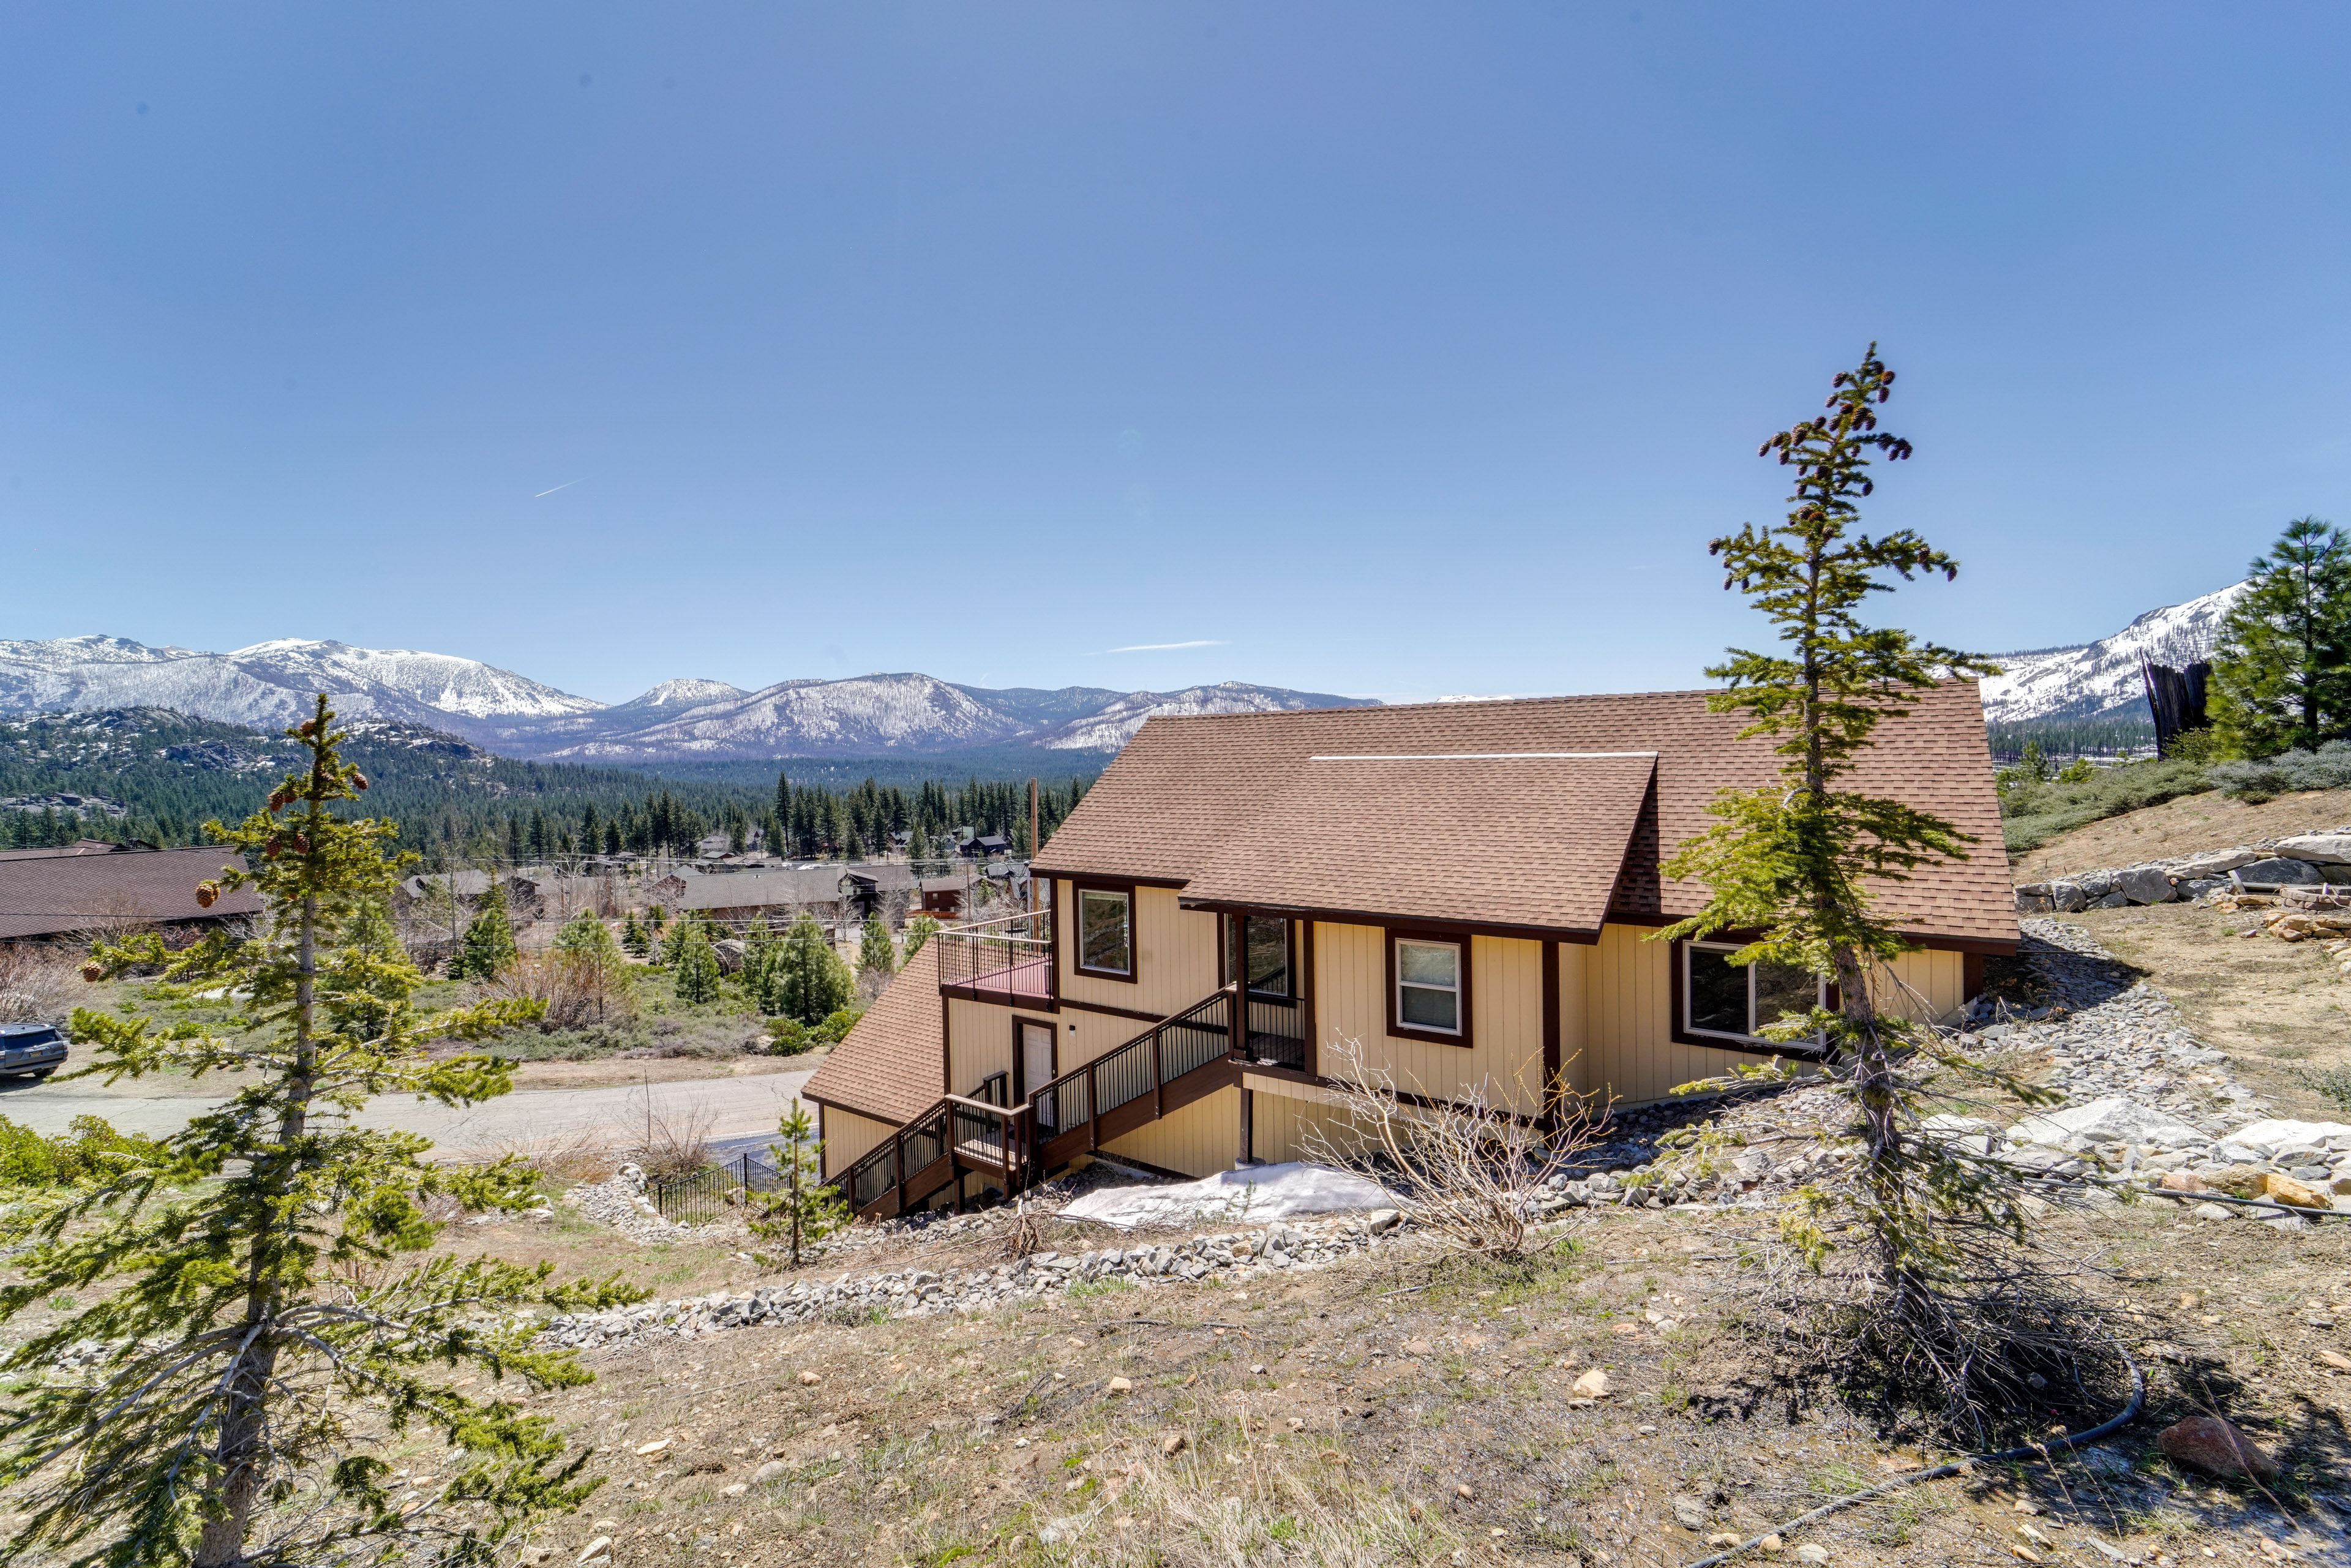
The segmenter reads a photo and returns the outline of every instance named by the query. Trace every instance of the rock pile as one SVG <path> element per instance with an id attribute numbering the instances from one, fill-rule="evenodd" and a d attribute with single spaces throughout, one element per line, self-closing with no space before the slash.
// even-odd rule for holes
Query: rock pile
<path id="1" fill-rule="evenodd" d="M 578 1209 L 583 1216 L 611 1227 L 640 1243 L 675 1241 L 710 1234 L 721 1228 L 683 1226 L 662 1218 L 646 1196 L 648 1182 L 646 1173 L 634 1164 L 623 1166 L 616 1175 L 603 1182 L 577 1186 L 563 1193 L 561 1201 Z"/>
<path id="2" fill-rule="evenodd" d="M 2351 824 L 2334 830 L 2122 867 L 2088 872 L 2014 888 L 2019 913 L 2075 913 L 2087 908 L 2159 904 L 2199 897 L 2225 889 L 2351 883 Z"/>
<path id="3" fill-rule="evenodd" d="M 913 1317 L 980 1310 L 1064 1291 L 1071 1286 L 1122 1278 L 1140 1286 L 1200 1281 L 1214 1274 L 1238 1283 L 1286 1270 L 1320 1269 L 1352 1254 L 1374 1249 L 1400 1228 L 1401 1217 L 1392 1208 L 1359 1218 L 1275 1225 L 1260 1230 L 1232 1232 L 1071 1254 L 1049 1251 L 990 1267 L 937 1270 L 914 1269 L 832 1280 L 765 1285 L 741 1295 L 722 1291 L 705 1297 L 551 1319 L 541 1337 L 557 1345 L 589 1350 L 643 1335 L 690 1337 L 752 1325 L 805 1322 L 830 1315 L 853 1322 L 877 1315 Z"/>

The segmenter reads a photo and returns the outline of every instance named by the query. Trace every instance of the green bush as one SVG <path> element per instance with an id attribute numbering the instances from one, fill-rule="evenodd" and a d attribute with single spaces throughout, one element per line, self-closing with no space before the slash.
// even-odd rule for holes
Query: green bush
<path id="1" fill-rule="evenodd" d="M 2257 760 L 2234 760 L 2218 763 L 2210 770 L 2214 786 L 2228 795 L 2255 801 L 2301 790 L 2351 789 L 2351 742 L 2336 740 L 2322 744 L 2315 752 L 2297 749 Z"/>
<path id="2" fill-rule="evenodd" d="M 2207 766 L 2184 759 L 2152 759 L 2108 768 L 2084 781 L 2017 781 L 2001 791 L 2004 841 L 2011 854 L 2035 849 L 2060 834 L 2098 820 L 2213 789 Z"/>
<path id="3" fill-rule="evenodd" d="M 99 1180 L 131 1166 L 152 1163 L 163 1157 L 163 1145 L 146 1136 L 120 1133 L 101 1118 L 86 1114 L 72 1119 L 68 1134 L 47 1136 L 0 1115 L 0 1186 L 21 1187 L 53 1187 L 80 1186 Z"/>
<path id="4" fill-rule="evenodd" d="M 844 1008 L 833 1011 L 813 1031 L 816 1036 L 828 1043 L 837 1044 L 847 1035 L 863 1015 L 863 1009 Z"/>

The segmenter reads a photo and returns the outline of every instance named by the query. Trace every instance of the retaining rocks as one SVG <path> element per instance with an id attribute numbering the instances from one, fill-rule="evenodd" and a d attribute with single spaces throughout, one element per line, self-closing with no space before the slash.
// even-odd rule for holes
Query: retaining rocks
<path id="1" fill-rule="evenodd" d="M 2045 882 L 2020 884 L 2014 889 L 2019 914 L 2077 913 L 2086 908 L 2151 904 L 2194 899 L 2225 888 L 2313 885 L 2326 882 L 2351 882 L 2351 824 L 2340 829 L 2127 866 L 2085 872 Z"/>

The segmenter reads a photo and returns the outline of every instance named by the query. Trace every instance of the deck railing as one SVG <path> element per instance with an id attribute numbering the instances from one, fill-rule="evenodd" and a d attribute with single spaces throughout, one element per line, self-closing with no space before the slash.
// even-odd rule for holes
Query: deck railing
<path id="1" fill-rule="evenodd" d="M 940 985 L 1009 1000 L 1036 1000 L 1053 995 L 1053 954 L 1050 909 L 1020 913 L 984 922 L 946 928 L 930 939 L 937 946 Z"/>
<path id="2" fill-rule="evenodd" d="M 1294 999 L 1269 998 L 1252 993 L 1248 999 L 1244 1059 L 1259 1064 L 1306 1071 L 1305 1006 Z"/>
<path id="3" fill-rule="evenodd" d="M 1137 1100 L 1209 1061 L 1232 1054 L 1232 988 L 1228 987 L 1117 1048 L 1074 1069 L 1030 1093 L 1040 1145 Z"/>

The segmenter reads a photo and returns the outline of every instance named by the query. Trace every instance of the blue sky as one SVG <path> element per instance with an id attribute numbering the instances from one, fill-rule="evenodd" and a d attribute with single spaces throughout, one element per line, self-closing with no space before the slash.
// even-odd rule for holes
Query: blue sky
<path id="1" fill-rule="evenodd" d="M 674 674 L 762 683 L 909 668 L 982 685 L 1171 686 L 1227 677 L 1386 696 L 1680 687 L 1754 625 L 1707 562 L 1706 538 L 1782 509 L 1782 472 L 1752 455 L 1875 337 L 1902 377 L 1887 421 L 1918 449 L 1880 488 L 1872 525 L 1917 527 L 1962 558 L 1962 578 L 1885 601 L 1886 617 L 1956 644 L 1991 650 L 2078 641 L 2233 580 L 2287 517 L 2351 518 L 2344 8 L 2126 5 L 1215 5 L 15 6 L 0 21 L 0 516 L 14 571 L 2 636 L 114 633 L 217 650 L 283 634 L 465 653 L 609 701 Z"/>

